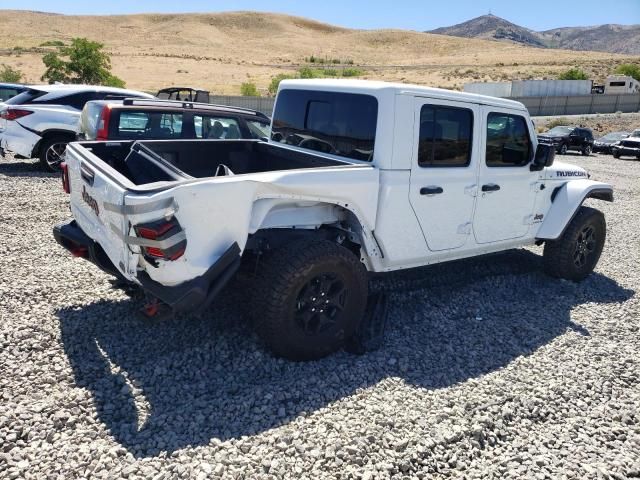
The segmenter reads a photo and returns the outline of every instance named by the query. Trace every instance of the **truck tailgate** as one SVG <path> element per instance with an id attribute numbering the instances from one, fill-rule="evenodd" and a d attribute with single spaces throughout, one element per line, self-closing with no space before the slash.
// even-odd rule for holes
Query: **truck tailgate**
<path id="1" fill-rule="evenodd" d="M 83 156 L 70 145 L 66 153 L 66 158 L 70 187 L 70 201 L 72 213 L 78 224 L 87 235 L 95 241 L 99 243 L 115 266 L 127 277 L 126 268 L 128 258 L 128 250 L 123 238 L 125 230 L 125 217 L 121 213 L 126 189 L 113 180 L 108 173 Z"/>

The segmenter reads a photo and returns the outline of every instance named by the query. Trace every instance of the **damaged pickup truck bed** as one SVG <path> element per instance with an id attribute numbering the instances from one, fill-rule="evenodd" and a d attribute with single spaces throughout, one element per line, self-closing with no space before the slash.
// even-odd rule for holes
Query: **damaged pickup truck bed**
<path id="1" fill-rule="evenodd" d="M 580 206 L 587 196 L 612 201 L 612 187 L 589 179 L 583 168 L 553 163 L 553 147 L 539 144 L 524 105 L 507 100 L 415 86 L 356 81 L 286 81 L 281 84 L 275 107 L 270 140 L 99 142 L 71 143 L 63 170 L 63 186 L 70 195 L 73 220 L 53 228 L 57 241 L 76 256 L 84 257 L 121 280 L 141 286 L 153 301 L 179 311 L 204 310 L 243 263 L 255 271 L 254 308 L 258 332 L 275 354 L 297 360 L 319 358 L 340 348 L 360 328 L 369 296 L 367 272 L 383 272 L 414 267 L 545 242 L 545 269 L 552 275 L 580 281 L 594 269 L 604 245 L 605 221 L 600 211 Z"/>

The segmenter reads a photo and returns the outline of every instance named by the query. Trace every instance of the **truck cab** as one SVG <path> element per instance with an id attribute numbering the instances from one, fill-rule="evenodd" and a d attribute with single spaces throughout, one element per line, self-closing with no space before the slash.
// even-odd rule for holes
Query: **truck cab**
<path id="1" fill-rule="evenodd" d="M 387 272 L 544 243 L 545 269 L 550 275 L 580 281 L 592 272 L 603 248 L 605 235 L 604 215 L 581 205 L 587 197 L 613 201 L 612 187 L 593 180 L 579 167 L 554 161 L 554 146 L 538 143 L 529 114 L 521 102 L 410 85 L 376 82 L 332 80 L 282 81 L 277 97 L 268 142 L 258 140 L 136 141 L 74 143 L 69 146 L 62 180 L 71 197 L 73 220 L 53 228 L 58 243 L 125 281 L 142 287 L 156 303 L 180 311 L 203 310 L 243 264 L 255 273 L 258 331 L 275 354 L 297 360 L 319 358 L 336 350 L 358 331 L 368 308 L 368 272 Z"/>

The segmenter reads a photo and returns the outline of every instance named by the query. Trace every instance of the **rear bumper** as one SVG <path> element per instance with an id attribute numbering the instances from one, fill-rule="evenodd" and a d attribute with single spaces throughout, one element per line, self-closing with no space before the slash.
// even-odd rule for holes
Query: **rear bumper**
<path id="1" fill-rule="evenodd" d="M 137 278 L 141 286 L 147 293 L 163 302 L 176 311 L 183 312 L 193 312 L 207 308 L 238 269 L 241 259 L 241 250 L 235 242 L 222 255 L 203 275 L 174 286 L 165 286 L 151 279 L 145 271 L 138 272 Z M 56 241 L 73 255 L 87 259 L 104 271 L 122 280 L 127 281 L 115 267 L 100 245 L 85 234 L 83 230 L 73 220 L 54 226 L 53 233 Z"/>
<path id="2" fill-rule="evenodd" d="M 42 137 L 18 124 L 19 125 L 12 125 L 4 130 L 0 137 L 0 146 L 5 152 L 9 151 L 21 157 L 27 158 L 31 158 L 35 148 L 42 138 Z"/>

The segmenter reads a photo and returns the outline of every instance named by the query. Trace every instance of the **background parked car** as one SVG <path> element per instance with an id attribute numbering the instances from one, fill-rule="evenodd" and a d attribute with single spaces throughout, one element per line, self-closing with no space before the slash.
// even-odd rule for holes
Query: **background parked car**
<path id="1" fill-rule="evenodd" d="M 28 88 L 24 85 L 20 84 L 6 83 L 0 83 L 0 103 L 2 103 L 17 95 Z"/>
<path id="2" fill-rule="evenodd" d="M 83 85 L 44 85 L 40 86 L 32 86 L 0 105 L 0 155 L 10 151 L 19 158 L 39 158 L 44 168 L 50 171 L 57 171 L 67 143 L 74 140 L 78 131 L 81 110 L 88 101 L 99 99 L 120 99 L 131 97 L 154 98 L 152 95 L 138 91 L 99 86 Z"/>
<path id="3" fill-rule="evenodd" d="M 593 147 L 593 151 L 597 153 L 611 154 L 613 145 L 617 143 L 621 140 L 629 136 L 629 132 L 619 131 L 621 132 L 612 132 L 605 135 L 595 140 Z"/>
<path id="4" fill-rule="evenodd" d="M 612 154 L 615 158 L 619 158 L 623 156 L 628 156 L 635 157 L 640 161 L 640 134 L 637 136 L 630 136 L 622 140 L 617 144 L 612 147 Z"/>
<path id="5" fill-rule="evenodd" d="M 247 109 L 207 104 L 189 103 L 165 100 L 127 99 L 123 101 L 91 101 L 86 104 L 81 116 L 79 138 L 86 140 L 176 139 L 257 139 L 269 137 L 270 119 L 263 113 Z"/>
<path id="6" fill-rule="evenodd" d="M 564 155 L 571 150 L 580 152 L 584 155 L 590 155 L 593 150 L 594 139 L 592 131 L 588 128 L 571 126 L 557 126 L 542 134 L 538 135 L 538 141 L 551 144 L 555 146 L 557 153 Z"/>

